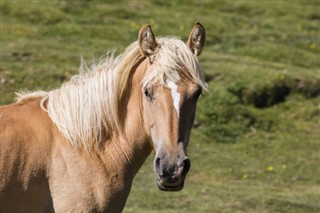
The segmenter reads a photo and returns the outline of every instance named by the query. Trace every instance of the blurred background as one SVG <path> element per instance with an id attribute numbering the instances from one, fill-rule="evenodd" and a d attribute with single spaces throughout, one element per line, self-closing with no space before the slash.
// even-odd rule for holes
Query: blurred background
<path id="1" fill-rule="evenodd" d="M 135 178 L 124 212 L 154 213 L 199 212 L 298 212 L 308 213 L 320 212 L 320 54 L 320 1 L 259 0 L 227 1 L 70 1 L 16 1 L 2 0 L 1 5 L 1 64 L 0 69 L 1 105 L 14 102 L 14 92 L 24 89 L 33 90 L 39 89 L 52 90 L 78 73 L 81 55 L 88 61 L 97 60 L 109 50 L 114 49 L 119 53 L 132 42 L 136 40 L 140 27 L 148 22 L 157 36 L 174 35 L 186 41 L 195 21 L 200 21 L 207 30 L 207 40 L 205 48 L 199 60 L 209 86 L 209 91 L 200 98 L 195 122 L 188 151 L 192 164 L 184 189 L 179 192 L 171 193 L 159 191 L 156 186 L 152 167 L 153 153 L 148 159 Z"/>

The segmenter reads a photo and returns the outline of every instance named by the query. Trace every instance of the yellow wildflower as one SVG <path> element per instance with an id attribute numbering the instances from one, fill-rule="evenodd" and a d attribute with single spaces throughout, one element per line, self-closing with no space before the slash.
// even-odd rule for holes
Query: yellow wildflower
<path id="1" fill-rule="evenodd" d="M 310 44 L 310 48 L 313 49 L 317 48 L 316 47 L 316 45 L 317 44 L 314 43 Z"/>
<path id="2" fill-rule="evenodd" d="M 273 166 L 269 166 L 265 169 L 269 172 L 270 172 L 274 171 L 274 167 Z"/>

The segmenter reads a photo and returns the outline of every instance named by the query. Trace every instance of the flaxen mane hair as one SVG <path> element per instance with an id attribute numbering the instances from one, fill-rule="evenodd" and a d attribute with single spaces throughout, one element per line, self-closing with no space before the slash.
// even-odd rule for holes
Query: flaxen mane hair
<path id="1" fill-rule="evenodd" d="M 88 151 L 94 144 L 100 146 L 103 139 L 110 137 L 113 133 L 117 134 L 121 134 L 123 125 L 120 118 L 119 111 L 119 104 L 121 99 L 130 85 L 130 75 L 137 63 L 141 63 L 141 61 L 145 56 L 142 55 L 138 42 L 134 42 L 121 54 L 115 58 L 113 54 L 108 55 L 105 60 L 97 64 L 92 65 L 90 69 L 86 68 L 86 64 L 82 62 L 82 72 L 61 86 L 61 88 L 48 92 L 41 91 L 27 94 L 18 94 L 18 101 L 22 101 L 39 96 L 43 97 L 41 103 L 42 108 L 46 111 L 59 130 L 72 145 L 78 148 L 84 146 Z M 164 85 L 167 79 L 176 82 L 183 80 L 184 76 L 188 76 L 193 81 L 199 84 L 202 88 L 207 89 L 196 57 L 182 41 L 176 38 L 166 37 L 162 38 L 157 38 L 158 47 L 154 55 L 150 56 L 150 59 L 153 63 L 142 82 L 142 87 L 147 87 L 156 84 Z"/>

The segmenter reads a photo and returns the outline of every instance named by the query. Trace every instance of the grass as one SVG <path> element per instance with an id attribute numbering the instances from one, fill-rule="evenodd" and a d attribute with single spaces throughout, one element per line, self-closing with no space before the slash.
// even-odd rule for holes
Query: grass
<path id="1" fill-rule="evenodd" d="M 152 159 L 154 155 L 150 156 L 136 177 L 124 212 L 149 212 L 153 213 L 170 212 L 306 212 L 320 212 L 320 142 L 319 138 L 320 102 L 320 60 L 319 13 L 320 5 L 318 1 L 256 1 L 197 1 L 193 2 L 173 1 L 57 1 L 48 2 L 1 1 L 1 64 L 0 68 L 1 104 L 7 104 L 13 101 L 15 91 L 22 89 L 53 89 L 78 72 L 81 54 L 87 59 L 100 57 L 108 50 L 115 48 L 120 51 L 137 38 L 137 33 L 143 24 L 150 23 L 157 35 L 176 35 L 186 40 L 194 22 L 198 20 L 206 27 L 208 35 L 205 50 L 199 59 L 211 90 L 200 98 L 195 125 L 192 134 L 188 152 L 193 164 L 183 191 L 175 193 L 160 192 L 156 187 L 152 167 Z"/>

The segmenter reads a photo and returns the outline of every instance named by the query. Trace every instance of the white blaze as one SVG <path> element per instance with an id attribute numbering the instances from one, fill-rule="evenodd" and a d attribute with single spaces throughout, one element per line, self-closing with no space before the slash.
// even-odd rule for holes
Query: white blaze
<path id="1" fill-rule="evenodd" d="M 171 93 L 173 101 L 174 108 L 176 109 L 177 115 L 179 119 L 179 107 L 180 99 L 180 95 L 178 91 L 178 87 L 175 82 L 170 81 L 172 80 L 168 80 L 166 81 L 167 87 L 171 89 Z"/>

